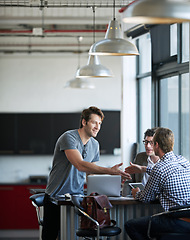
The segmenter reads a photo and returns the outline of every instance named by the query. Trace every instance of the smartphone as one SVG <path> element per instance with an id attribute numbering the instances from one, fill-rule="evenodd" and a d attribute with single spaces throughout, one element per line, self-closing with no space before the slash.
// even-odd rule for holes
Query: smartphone
<path id="1" fill-rule="evenodd" d="M 136 188 L 137 186 L 140 190 L 144 190 L 144 185 L 141 183 L 129 183 L 129 186 L 132 188 Z"/>

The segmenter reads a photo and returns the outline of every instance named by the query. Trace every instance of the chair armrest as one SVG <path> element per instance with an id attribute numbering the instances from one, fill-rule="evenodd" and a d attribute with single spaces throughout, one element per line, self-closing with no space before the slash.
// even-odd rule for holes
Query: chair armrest
<path id="1" fill-rule="evenodd" d="M 39 207 L 43 206 L 43 204 L 45 193 L 38 193 L 40 194 L 35 194 L 29 197 L 29 198 L 33 203 Z"/>
<path id="2" fill-rule="evenodd" d="M 78 211 L 79 212 L 86 217 L 96 224 L 97 228 L 97 240 L 99 240 L 100 232 L 100 227 L 98 221 L 97 221 L 91 217 L 85 212 L 79 208 L 77 207 L 76 207 Z"/>
<path id="3" fill-rule="evenodd" d="M 190 217 L 190 205 L 184 205 L 186 206 L 181 206 L 172 208 L 171 207 L 169 211 L 159 213 L 152 215 L 152 217 L 157 216 L 163 215 L 167 215 L 171 217 L 179 218 L 184 217 Z"/>
<path id="4" fill-rule="evenodd" d="M 78 207 L 78 211 L 86 217 L 96 224 L 97 227 L 99 227 L 99 225 L 98 221 L 97 221 L 91 217 L 85 212 L 83 211 L 79 208 Z"/>
<path id="5" fill-rule="evenodd" d="M 178 206 L 170 208 L 169 211 L 178 210 L 185 208 L 189 208 L 190 210 L 190 204 L 188 204 L 186 205 Z"/>
<path id="6" fill-rule="evenodd" d="M 175 218 L 180 218 L 189 217 L 190 219 L 190 205 L 185 205 L 181 206 L 175 207 L 169 209 L 169 211 L 167 211 L 159 213 L 152 215 L 150 220 L 149 223 L 147 235 L 148 235 L 149 239 L 152 239 L 150 235 L 151 223 L 151 221 L 153 217 L 165 215 L 168 216 Z"/>

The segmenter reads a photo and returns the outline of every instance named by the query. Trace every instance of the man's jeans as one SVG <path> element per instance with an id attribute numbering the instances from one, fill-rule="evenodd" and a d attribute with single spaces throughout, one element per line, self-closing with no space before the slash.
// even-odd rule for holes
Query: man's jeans
<path id="1" fill-rule="evenodd" d="M 169 232 L 174 233 L 190 233 L 190 223 L 179 219 L 166 216 L 162 215 L 163 216 L 156 216 L 152 218 L 151 223 L 150 235 L 152 238 L 156 236 L 159 233 Z M 145 240 L 149 239 L 148 235 L 147 235 L 149 223 L 151 217 L 143 217 L 136 219 L 132 219 L 126 222 L 125 225 L 125 229 L 129 237 L 133 240 Z"/>

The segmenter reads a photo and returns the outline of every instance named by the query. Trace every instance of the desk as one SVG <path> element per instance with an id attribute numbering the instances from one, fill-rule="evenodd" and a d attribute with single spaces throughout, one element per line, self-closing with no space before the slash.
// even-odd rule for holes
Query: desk
<path id="1" fill-rule="evenodd" d="M 45 193 L 45 189 L 40 189 L 42 188 L 38 189 L 40 188 L 32 188 L 34 189 L 30 189 L 30 193 L 32 194 Z"/>
<path id="2" fill-rule="evenodd" d="M 124 228 L 124 223 L 128 220 L 134 218 L 138 218 L 142 216 L 148 216 L 160 212 L 164 211 L 158 202 L 153 203 L 145 204 L 130 198 L 126 198 L 122 197 L 118 198 L 112 198 L 110 197 L 109 199 L 113 206 L 113 207 L 110 212 L 110 218 L 116 220 L 118 226 L 122 229 L 122 233 L 118 236 L 114 237 L 112 237 L 112 240 L 129 240 L 129 239 L 126 234 Z M 79 220 L 77 214 L 75 214 L 73 205 L 71 201 L 70 200 L 66 200 L 63 198 L 52 198 L 52 202 L 57 205 L 60 205 L 61 217 L 60 240 L 76 240 L 77 238 L 75 232 L 75 228 L 76 230 L 79 226 Z"/>

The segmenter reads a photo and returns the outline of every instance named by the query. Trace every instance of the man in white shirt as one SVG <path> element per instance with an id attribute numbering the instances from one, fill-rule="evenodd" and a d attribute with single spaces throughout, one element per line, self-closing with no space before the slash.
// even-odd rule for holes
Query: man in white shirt
<path id="1" fill-rule="evenodd" d="M 138 154 L 137 155 L 133 163 L 136 164 L 143 166 L 154 167 L 157 162 L 159 161 L 159 157 L 155 155 L 153 148 L 153 136 L 157 128 L 153 128 L 151 129 L 147 129 L 145 133 L 144 134 L 144 138 L 143 142 L 145 146 L 145 151 L 147 152 L 142 152 Z M 135 182 L 142 182 L 144 186 L 147 183 L 149 176 L 147 173 L 137 173 L 132 176 L 132 181 Z"/>

